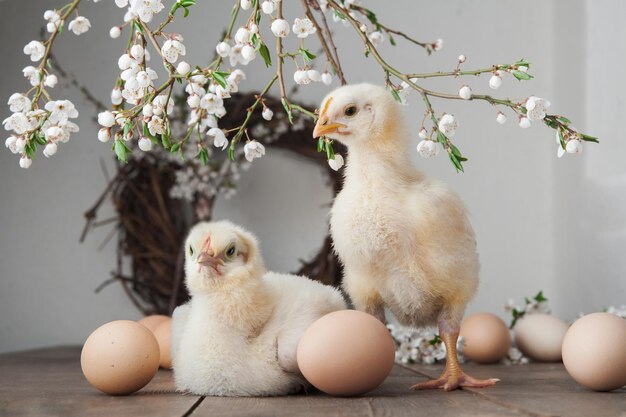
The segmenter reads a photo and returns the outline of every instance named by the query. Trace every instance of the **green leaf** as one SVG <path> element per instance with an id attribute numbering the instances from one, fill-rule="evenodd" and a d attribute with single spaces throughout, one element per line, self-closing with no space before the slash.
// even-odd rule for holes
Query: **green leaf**
<path id="1" fill-rule="evenodd" d="M 205 148 L 201 148 L 198 154 L 199 157 L 201 162 L 203 165 L 207 165 L 208 163 L 208 153 L 206 149 Z"/>
<path id="2" fill-rule="evenodd" d="M 261 19 L 261 11 L 259 10 L 257 10 L 255 14 L 254 20 L 256 25 L 258 26 Z"/>
<path id="3" fill-rule="evenodd" d="M 263 59 L 265 63 L 266 67 L 270 67 L 272 65 L 270 53 L 268 47 L 263 43 L 260 44 L 259 52 Z"/>
<path id="4" fill-rule="evenodd" d="M 521 59 L 517 61 L 516 60 L 515 65 L 519 66 L 523 66 L 530 67 L 530 63 L 524 59 Z"/>
<path id="5" fill-rule="evenodd" d="M 390 42 L 392 46 L 396 46 L 396 42 L 394 37 L 389 34 L 388 34 Z"/>
<path id="6" fill-rule="evenodd" d="M 566 144 L 564 139 L 562 130 L 559 128 L 557 128 L 557 132 L 559 139 L 560 145 L 565 151 L 566 147 Z"/>
<path id="7" fill-rule="evenodd" d="M 329 160 L 333 160 L 335 159 L 335 155 L 334 150 L 332 146 L 332 141 L 326 143 L 326 147 L 327 159 Z"/>
<path id="8" fill-rule="evenodd" d="M 564 124 L 567 125 L 571 123 L 571 121 L 567 118 L 563 116 L 559 116 L 558 119 L 560 121 Z"/>
<path id="9" fill-rule="evenodd" d="M 461 161 L 451 152 L 449 152 L 449 157 L 455 167 L 458 173 L 459 172 L 464 172 L 464 169 L 462 165 L 462 161 Z"/>
<path id="10" fill-rule="evenodd" d="M 315 55 L 308 50 L 308 49 L 300 47 L 298 51 L 299 53 L 303 58 L 306 62 L 310 62 L 316 58 L 316 55 Z"/>
<path id="11" fill-rule="evenodd" d="M 118 158 L 118 160 L 124 163 L 127 163 L 127 153 L 130 151 L 122 140 L 116 139 L 114 143 L 114 151 Z"/>
<path id="12" fill-rule="evenodd" d="M 317 151 L 318 153 L 323 151 L 325 147 L 325 142 L 323 137 L 319 137 L 318 140 L 317 147 Z"/>
<path id="13" fill-rule="evenodd" d="M 442 145 L 446 143 L 447 139 L 445 135 L 440 131 L 438 129 L 437 134 L 437 141 Z"/>
<path id="14" fill-rule="evenodd" d="M 179 150 L 181 146 L 179 142 L 175 143 L 171 146 L 170 151 L 171 153 L 175 153 Z"/>
<path id="15" fill-rule="evenodd" d="M 213 72 L 212 73 L 212 77 L 222 88 L 226 88 L 226 80 L 223 72 L 215 71 Z"/>
<path id="16" fill-rule="evenodd" d="M 581 139 L 587 141 L 592 142 L 599 143 L 599 139 L 596 137 L 594 137 L 589 135 L 583 134 L 581 132 Z"/>
<path id="17" fill-rule="evenodd" d="M 401 99 L 399 94 L 398 92 L 395 88 L 391 88 L 390 91 L 390 92 L 393 97 L 397 102 L 402 103 L 402 99 Z"/>
<path id="18" fill-rule="evenodd" d="M 37 134 L 39 135 L 35 135 L 34 139 L 41 145 L 46 145 L 47 143 L 46 139 L 45 138 L 42 134 Z"/>
<path id="19" fill-rule="evenodd" d="M 170 136 L 169 132 L 166 132 L 161 135 L 161 142 L 164 148 L 165 149 L 169 149 L 171 145 L 170 144 Z"/>
<path id="20" fill-rule="evenodd" d="M 433 346 L 442 343 L 442 340 L 438 334 L 435 334 L 433 338 L 434 339 L 432 339 L 428 341 L 429 345 Z"/>
<path id="21" fill-rule="evenodd" d="M 534 298 L 535 301 L 538 302 L 544 302 L 549 300 L 544 296 L 543 291 L 539 291 L 537 295 Z"/>
<path id="22" fill-rule="evenodd" d="M 234 153 L 235 149 L 235 143 L 237 143 L 233 140 L 230 145 L 229 149 L 228 150 L 228 156 L 231 161 L 234 161 L 235 159 Z"/>
<path id="23" fill-rule="evenodd" d="M 335 9 L 333 9 L 333 11 L 334 15 L 338 17 L 339 19 L 344 20 L 346 19 L 346 16 L 342 13 Z"/>
<path id="24" fill-rule="evenodd" d="M 510 73 L 517 79 L 521 81 L 522 80 L 529 80 L 533 78 L 533 76 L 525 72 L 517 70 L 514 70 Z"/>
<path id="25" fill-rule="evenodd" d="M 288 120 L 290 124 L 293 124 L 293 117 L 290 105 L 289 104 L 286 99 L 286 98 L 282 97 L 281 102 L 286 113 L 288 117 Z"/>

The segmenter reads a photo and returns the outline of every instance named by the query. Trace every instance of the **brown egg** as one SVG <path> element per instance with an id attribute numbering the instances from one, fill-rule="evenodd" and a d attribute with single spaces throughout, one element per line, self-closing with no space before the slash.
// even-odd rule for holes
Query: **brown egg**
<path id="1" fill-rule="evenodd" d="M 557 362 L 561 360 L 561 348 L 564 337 L 568 329 L 568 324 L 550 314 L 527 314 L 517 322 L 514 328 L 515 342 L 518 349 L 524 354 L 535 361 L 552 362 Z"/>
<path id="2" fill-rule="evenodd" d="M 137 322 L 143 325 L 153 332 L 155 331 L 158 326 L 162 323 L 167 320 L 171 320 L 169 316 L 161 315 L 151 315 L 144 317 Z"/>
<path id="3" fill-rule="evenodd" d="M 152 332 L 142 325 L 130 320 L 118 320 L 106 324 L 98 328 L 87 338 L 81 353 L 81 367 L 84 375 L 90 384 L 96 388 L 106 393 L 116 395 L 130 394 L 144 387 L 154 376 L 158 370 L 159 362 L 159 349 L 157 341 Z"/>
<path id="4" fill-rule="evenodd" d="M 171 342 L 172 320 L 168 318 L 169 319 L 164 321 L 158 325 L 154 332 L 154 335 L 158 342 L 159 347 L 160 351 L 160 367 L 168 369 L 172 369 L 171 346 Z"/>
<path id="5" fill-rule="evenodd" d="M 464 340 L 464 344 L 462 350 L 462 354 L 468 359 L 480 363 L 493 363 L 498 361 L 505 357 L 510 348 L 511 344 L 509 330 L 503 320 L 491 313 L 476 313 L 467 317 L 462 323 L 460 333 Z"/>
<path id="6" fill-rule="evenodd" d="M 598 391 L 610 391 L 626 385 L 626 320 L 609 313 L 593 313 L 578 319 L 568 330 L 563 341 L 562 350 L 563 363 L 571 377 L 585 387 Z"/>
<path id="7" fill-rule="evenodd" d="M 384 324 L 369 314 L 352 310 L 343 310 L 328 314 L 317 320 L 305 331 L 298 345 L 297 359 L 300 370 L 310 383 L 322 391 L 334 396 L 350 396 L 362 394 L 379 386 L 389 374 L 394 364 L 395 354 L 395 344 Z"/>

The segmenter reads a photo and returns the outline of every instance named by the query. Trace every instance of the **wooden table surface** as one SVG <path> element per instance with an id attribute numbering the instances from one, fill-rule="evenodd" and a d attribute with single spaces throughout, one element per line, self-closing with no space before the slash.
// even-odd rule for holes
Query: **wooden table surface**
<path id="1" fill-rule="evenodd" d="M 478 377 L 497 377 L 503 380 L 494 387 L 483 389 L 465 389 L 452 392 L 434 391 L 413 392 L 407 388 L 414 383 L 439 374 L 442 366 L 396 366 L 388 379 L 376 390 L 364 396 L 353 398 L 335 398 L 316 392 L 305 395 L 269 398 L 242 398 L 200 397 L 175 393 L 171 371 L 161 370 L 143 390 L 129 396 L 108 396 L 97 391 L 86 382 L 80 369 L 80 347 L 63 347 L 0 355 L 0 415 L 13 417 L 26 416 L 201 416 L 283 416 L 288 417 L 311 416 L 426 416 L 430 417 L 443 416 L 459 417 L 470 416 L 576 416 L 592 417 L 613 416 L 626 417 L 626 388 L 609 393 L 597 393 L 585 389 L 571 380 L 561 364 L 495 365 L 465 364 L 464 369 Z"/>

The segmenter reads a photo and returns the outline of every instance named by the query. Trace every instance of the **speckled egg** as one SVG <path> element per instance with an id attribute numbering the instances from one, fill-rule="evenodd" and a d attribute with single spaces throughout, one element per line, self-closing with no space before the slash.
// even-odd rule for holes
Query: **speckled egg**
<path id="1" fill-rule="evenodd" d="M 81 354 L 81 367 L 84 375 L 90 384 L 102 392 L 115 395 L 123 395 L 132 393 L 140 389 L 150 382 L 158 370 L 160 357 L 157 340 L 151 331 L 137 322 L 128 320 L 118 320 L 106 324 L 98 328 L 89 336 L 84 344 Z"/>

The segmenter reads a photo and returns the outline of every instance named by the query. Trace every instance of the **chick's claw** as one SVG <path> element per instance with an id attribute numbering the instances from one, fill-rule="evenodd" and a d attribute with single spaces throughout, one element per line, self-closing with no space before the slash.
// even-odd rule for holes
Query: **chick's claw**
<path id="1" fill-rule="evenodd" d="M 445 371 L 439 378 L 416 384 L 411 387 L 412 390 L 441 389 L 448 391 L 454 390 L 462 387 L 475 388 L 482 388 L 494 385 L 500 380 L 496 378 L 493 378 L 482 380 L 475 378 L 466 374 L 462 371 L 454 372 Z"/>

